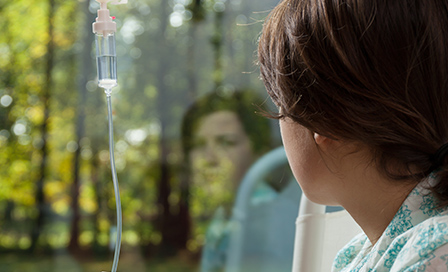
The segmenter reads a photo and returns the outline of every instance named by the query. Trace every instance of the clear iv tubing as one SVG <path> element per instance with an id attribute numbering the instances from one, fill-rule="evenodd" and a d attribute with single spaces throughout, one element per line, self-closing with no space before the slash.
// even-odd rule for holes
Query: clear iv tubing
<path id="1" fill-rule="evenodd" d="M 111 89 L 105 90 L 107 97 L 108 114 L 109 130 L 109 141 L 110 161 L 111 165 L 113 182 L 115 194 L 117 214 L 117 236 L 116 240 L 114 258 L 111 272 L 116 272 L 117 270 L 120 251 L 121 244 L 122 228 L 122 218 L 121 203 L 118 182 L 116 170 L 115 166 L 114 151 L 113 125 L 112 115 L 111 93 Z"/>

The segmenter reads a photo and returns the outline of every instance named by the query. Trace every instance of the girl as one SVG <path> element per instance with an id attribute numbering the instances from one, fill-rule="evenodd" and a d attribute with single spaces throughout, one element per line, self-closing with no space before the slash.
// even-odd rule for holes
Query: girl
<path id="1" fill-rule="evenodd" d="M 271 13 L 265 24 L 259 43 L 259 59 L 262 77 L 268 92 L 279 109 L 280 129 L 290 165 L 296 178 L 309 199 L 320 204 L 343 206 L 363 229 L 364 234 L 356 237 L 337 254 L 332 271 L 448 271 L 448 31 L 448 0 L 284 0 Z"/>

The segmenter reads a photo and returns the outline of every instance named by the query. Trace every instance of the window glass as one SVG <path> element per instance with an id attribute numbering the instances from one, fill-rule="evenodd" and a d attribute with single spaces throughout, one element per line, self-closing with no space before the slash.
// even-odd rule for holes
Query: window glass
<path id="1" fill-rule="evenodd" d="M 115 163 L 120 188 L 123 217 L 122 245 L 118 271 L 223 271 L 233 265 L 241 271 L 291 271 L 294 224 L 300 191 L 291 175 L 284 159 L 263 176 L 258 178 L 245 197 L 244 212 L 235 206 L 246 172 L 262 157 L 281 145 L 276 122 L 263 116 L 262 112 L 273 108 L 260 79 L 256 59 L 257 41 L 264 19 L 279 0 L 132 0 L 125 5 L 108 5 L 117 27 L 116 44 L 118 86 L 112 89 L 111 97 L 114 129 Z M 0 271 L 111 271 L 116 231 L 116 209 L 110 162 L 106 95 L 97 82 L 95 39 L 92 29 L 99 3 L 88 0 L 71 1 L 37 0 L 31 2 L 9 1 L 0 5 L 0 166 Z M 242 213 L 246 224 L 238 226 L 231 220 Z M 260 172 L 267 166 L 260 166 L 254 172 Z"/>

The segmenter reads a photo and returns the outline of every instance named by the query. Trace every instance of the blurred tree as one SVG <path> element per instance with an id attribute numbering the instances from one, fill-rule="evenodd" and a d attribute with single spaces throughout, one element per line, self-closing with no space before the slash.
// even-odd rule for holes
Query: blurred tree
<path id="1" fill-rule="evenodd" d="M 223 36 L 225 35 L 223 27 L 224 18 L 226 6 L 226 2 L 221 0 L 216 0 L 218 1 L 214 1 L 214 31 L 212 36 L 210 40 L 213 50 L 214 56 L 214 63 L 213 80 L 215 85 L 215 89 L 219 88 L 223 83 L 223 60 L 222 62 L 223 54 Z"/>
<path id="2" fill-rule="evenodd" d="M 160 251 L 162 255 L 173 255 L 177 246 L 177 242 L 172 232 L 176 230 L 173 224 L 173 215 L 169 199 L 171 192 L 171 183 L 172 175 L 168 157 L 170 151 L 169 142 L 169 137 L 167 137 L 167 128 L 170 120 L 167 109 L 170 103 L 169 95 L 169 91 L 166 87 L 166 83 L 164 80 L 170 68 L 170 63 L 160 59 L 158 60 L 157 79 L 156 83 L 157 89 L 157 109 L 159 117 L 160 125 L 159 152 L 159 172 L 157 188 L 157 201 L 156 203 L 158 211 L 156 222 L 156 228 L 161 233 L 162 239 L 161 247 Z M 168 56 L 170 53 L 170 46 L 165 38 L 168 25 L 168 10 L 169 6 L 167 1 L 162 1 L 160 7 L 160 18 L 161 18 L 159 30 L 156 38 L 161 42 L 158 51 L 161 56 Z"/>
<path id="3" fill-rule="evenodd" d="M 45 75 L 41 98 L 44 109 L 43 120 L 41 125 L 42 145 L 42 150 L 40 167 L 38 171 L 38 178 L 36 182 L 36 190 L 35 192 L 36 204 L 38 212 L 31 233 L 31 245 L 29 249 L 31 252 L 35 251 L 45 220 L 48 215 L 46 207 L 44 191 L 44 183 L 47 175 L 48 147 L 47 143 L 49 135 L 48 129 L 50 113 L 50 101 L 53 84 L 53 79 L 52 74 L 53 70 L 55 53 L 54 34 L 54 18 L 56 6 L 55 0 L 48 0 L 48 13 L 47 17 L 48 31 L 48 38 L 45 61 Z"/>
<path id="4" fill-rule="evenodd" d="M 199 24 L 203 22 L 205 18 L 205 13 L 204 2 L 201 0 L 194 0 L 187 6 L 187 10 L 191 12 L 192 17 L 188 25 L 189 28 L 188 33 L 189 39 L 187 57 L 187 67 L 188 87 L 189 99 L 188 104 L 192 103 L 197 91 L 197 81 L 195 59 L 195 54 L 197 33 Z"/>
<path id="5" fill-rule="evenodd" d="M 192 0 L 190 4 L 187 7 L 188 10 L 191 11 L 192 15 L 191 22 L 192 20 L 192 24 L 196 24 L 204 21 L 206 16 L 206 12 L 205 1 L 203 0 Z"/>
<path id="6" fill-rule="evenodd" d="M 187 76 L 188 80 L 187 97 L 187 105 L 192 104 L 199 91 L 197 82 L 198 78 L 197 73 L 198 73 L 195 58 L 196 60 L 196 50 L 200 47 L 198 41 L 198 30 L 205 21 L 207 12 L 205 1 L 201 0 L 194 0 L 185 8 L 191 12 L 191 18 L 188 24 L 188 41 L 189 41 L 187 50 Z M 186 167 L 182 167 L 181 173 L 183 173 L 179 179 L 179 196 L 177 220 L 177 226 L 184 226 L 178 229 L 179 235 L 179 243 L 183 246 L 180 248 L 185 249 L 189 240 L 191 237 L 191 231 L 192 227 L 190 207 L 190 189 L 191 179 Z"/>
<path id="7" fill-rule="evenodd" d="M 79 240 L 80 228 L 80 221 L 81 215 L 79 203 L 80 178 L 81 158 L 81 141 L 85 135 L 85 119 L 86 113 L 85 109 L 87 100 L 87 84 L 94 73 L 92 66 L 91 51 L 91 47 L 94 39 L 94 35 L 90 33 L 95 16 L 89 11 L 90 1 L 84 1 L 79 4 L 79 7 L 83 23 L 80 32 L 81 39 L 80 44 L 82 48 L 79 53 L 79 66 L 78 95 L 77 118 L 75 130 L 75 140 L 77 148 L 74 153 L 73 160 L 73 177 L 71 193 L 71 209 L 73 214 L 71 222 L 70 241 L 68 247 L 71 252 L 79 252 L 80 250 Z"/>
<path id="8" fill-rule="evenodd" d="M 0 82 L 2 82 L 2 87 L 9 92 L 5 93 L 0 93 L 0 96 L 5 95 L 5 94 L 10 95 L 10 91 L 13 89 L 16 76 L 12 69 L 5 69 L 2 64 L 2 68 L 0 68 Z M 10 133 L 6 134 L 6 130 L 2 130 L 0 145 L 0 149 L 2 152 L 3 156 L 0 157 L 0 165 L 6 165 L 7 158 L 12 158 L 9 147 L 11 144 L 10 137 Z M 9 118 L 11 109 L 13 108 L 12 101 L 10 105 L 6 107 L 0 108 L 0 130 L 4 128 L 10 128 L 13 124 Z M 12 215 L 15 205 L 14 200 L 7 198 L 2 220 L 4 225 L 10 225 L 12 222 Z M 3 29 L 3 36 L 5 39 L 5 44 L 9 47 L 7 48 L 12 48 L 12 42 L 13 38 L 11 36 L 12 33 L 9 31 L 9 27 L 8 20 L 2 20 L 1 29 Z M 16 56 L 15 52 L 11 49 L 9 60 L 12 66 L 16 63 L 15 56 Z M 0 14 L 4 12 L 7 2 L 5 2 L 0 5 Z M 5 168 L 2 168 L 0 176 L 5 177 L 7 172 Z M 6 182 L 5 180 L 2 182 Z"/>

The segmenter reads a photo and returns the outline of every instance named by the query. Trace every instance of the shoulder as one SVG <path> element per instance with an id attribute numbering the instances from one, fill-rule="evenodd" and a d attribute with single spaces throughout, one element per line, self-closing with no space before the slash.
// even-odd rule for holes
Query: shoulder
<path id="1" fill-rule="evenodd" d="M 442 271 L 447 271 L 448 263 L 448 215 L 447 213 L 429 218 L 401 235 L 394 240 L 385 253 L 384 258 L 386 262 L 393 259 L 390 271 Z"/>

